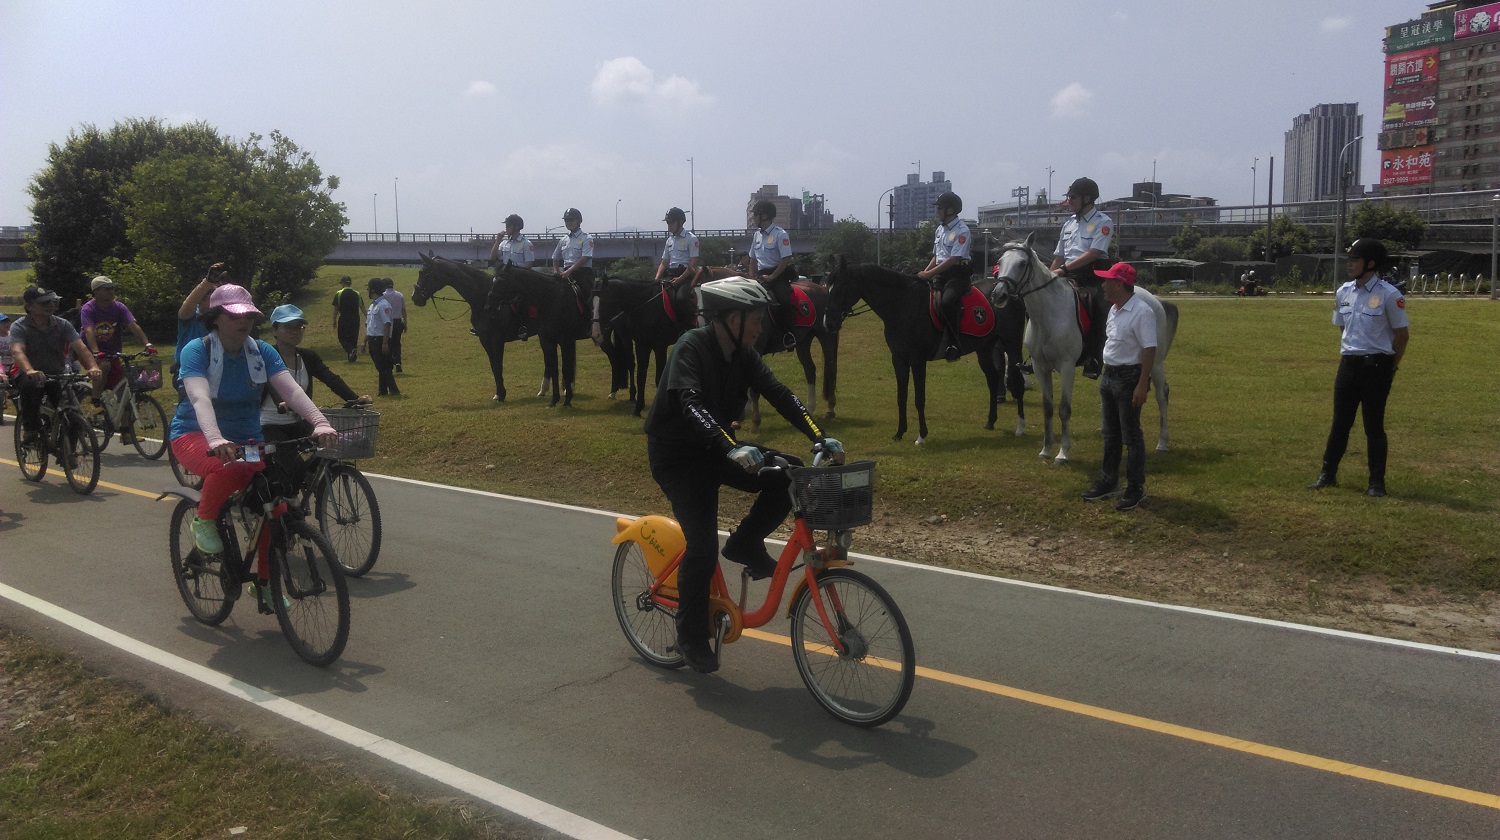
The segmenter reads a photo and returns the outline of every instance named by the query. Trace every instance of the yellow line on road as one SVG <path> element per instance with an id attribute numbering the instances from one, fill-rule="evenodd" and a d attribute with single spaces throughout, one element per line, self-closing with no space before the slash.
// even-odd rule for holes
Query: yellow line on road
<path id="1" fill-rule="evenodd" d="M 101 480 L 97 482 L 97 486 L 120 492 L 155 500 L 161 494 L 158 492 L 150 492 Z M 4 464 L 19 467 L 17 461 L 0 458 L 0 464 Z"/>
<path id="2" fill-rule="evenodd" d="M 915 671 L 919 677 L 1109 722 L 1322 771 L 1500 810 L 1500 796 L 1353 764 L 1125 713 L 920 666 Z M 745 636 L 790 647 L 790 638 L 748 628 L 742 630 Z M 892 670 L 900 667 L 890 663 L 876 663 Z"/>

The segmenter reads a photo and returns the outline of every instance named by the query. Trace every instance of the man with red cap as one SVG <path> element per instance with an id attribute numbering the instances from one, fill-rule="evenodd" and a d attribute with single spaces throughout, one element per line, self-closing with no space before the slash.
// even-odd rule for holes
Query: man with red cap
<path id="1" fill-rule="evenodd" d="M 1103 279 L 1102 291 L 1110 304 L 1105 330 L 1102 372 L 1098 382 L 1101 399 L 1101 421 L 1104 443 L 1100 477 L 1082 497 L 1090 502 L 1119 494 L 1119 472 L 1123 446 L 1128 452 L 1126 459 L 1126 488 L 1115 508 L 1121 511 L 1133 510 L 1145 497 L 1145 459 L 1144 440 L 1140 422 L 1141 409 L 1146 399 L 1157 347 L 1157 323 L 1154 313 L 1144 300 L 1135 296 L 1136 271 L 1130 264 L 1122 262 L 1095 274 Z"/>

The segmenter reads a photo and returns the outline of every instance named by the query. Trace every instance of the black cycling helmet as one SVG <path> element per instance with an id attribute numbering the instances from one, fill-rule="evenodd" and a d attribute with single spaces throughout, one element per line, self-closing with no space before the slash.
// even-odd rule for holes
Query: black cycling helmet
<path id="1" fill-rule="evenodd" d="M 1091 201 L 1097 200 L 1101 194 L 1096 182 L 1087 177 L 1080 177 L 1070 185 L 1065 195 L 1067 197 L 1079 197 Z"/>
<path id="2" fill-rule="evenodd" d="M 581 224 L 582 218 L 582 214 L 577 208 L 570 208 L 565 211 L 562 218 L 565 222 L 569 220 L 578 220 Z"/>
<path id="3" fill-rule="evenodd" d="M 760 200 L 753 205 L 752 212 L 755 217 L 767 216 L 772 219 L 776 218 L 777 212 L 775 204 L 768 200 Z"/>
<path id="4" fill-rule="evenodd" d="M 961 212 L 963 206 L 961 198 L 954 192 L 948 191 L 941 194 L 935 201 L 935 206 L 939 208 L 948 207 L 956 214 Z"/>
<path id="5" fill-rule="evenodd" d="M 667 212 L 664 218 L 665 222 L 674 222 L 685 223 L 686 219 L 686 214 L 681 208 L 675 207 L 671 207 Z"/>
<path id="6" fill-rule="evenodd" d="M 1366 261 L 1371 261 L 1375 263 L 1374 269 L 1378 270 L 1386 265 L 1389 257 L 1387 248 L 1381 240 L 1372 238 L 1362 238 L 1354 241 L 1348 248 L 1348 258 Z"/>
<path id="7" fill-rule="evenodd" d="M 524 221 L 518 214 L 511 214 L 505 218 L 504 223 L 507 227 L 514 225 L 518 231 L 524 228 Z"/>

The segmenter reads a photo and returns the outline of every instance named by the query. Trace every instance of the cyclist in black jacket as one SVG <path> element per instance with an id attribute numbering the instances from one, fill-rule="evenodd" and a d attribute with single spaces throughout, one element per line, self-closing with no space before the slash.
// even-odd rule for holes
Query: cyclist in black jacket
<path id="1" fill-rule="evenodd" d="M 738 278 L 709 282 L 699 288 L 700 305 L 709 323 L 685 333 L 674 346 L 645 424 L 651 473 L 667 496 L 687 542 L 678 575 L 677 647 L 692 668 L 703 673 L 719 667 L 710 643 L 709 590 L 716 565 L 718 496 L 722 485 L 760 494 L 749 512 L 725 543 L 723 557 L 746 566 L 753 579 L 771 575 L 776 567 L 763 542 L 791 510 L 788 475 L 780 471 L 759 472 L 766 450 L 738 442 L 732 425 L 743 413 L 750 387 L 768 400 L 785 418 L 815 442 L 822 442 L 837 462 L 842 460 L 842 445 L 824 435 L 795 394 L 775 378 L 753 346 L 767 325 L 774 298 L 758 281 Z"/>

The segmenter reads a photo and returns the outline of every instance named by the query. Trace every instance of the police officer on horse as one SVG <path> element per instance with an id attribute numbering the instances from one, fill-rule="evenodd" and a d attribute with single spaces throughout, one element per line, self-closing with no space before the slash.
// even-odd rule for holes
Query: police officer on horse
<path id="1" fill-rule="evenodd" d="M 929 263 L 917 276 L 926 281 L 940 294 L 940 316 L 943 322 L 945 339 L 944 356 L 949 362 L 960 358 L 959 337 L 959 322 L 963 300 L 971 288 L 970 232 L 967 226 L 958 216 L 962 209 L 962 199 L 950 190 L 939 196 L 935 203 L 939 221 L 935 233 L 933 255 Z"/>
<path id="2" fill-rule="evenodd" d="M 774 296 L 777 306 L 774 314 L 775 334 L 783 345 L 789 347 L 795 345 L 795 339 L 789 334 L 793 324 L 791 283 L 796 277 L 790 240 L 785 230 L 774 223 L 777 212 L 775 204 L 768 200 L 760 200 L 753 205 L 752 212 L 756 226 L 747 260 L 753 260 L 752 271 Z"/>
<path id="3" fill-rule="evenodd" d="M 1089 328 L 1084 335 L 1082 355 L 1083 376 L 1096 380 L 1100 374 L 1105 323 L 1109 304 L 1102 294 L 1101 281 L 1094 273 L 1095 269 L 1107 268 L 1109 264 L 1098 262 L 1106 258 L 1112 237 L 1112 220 L 1094 206 L 1100 194 L 1098 184 L 1088 177 L 1080 177 L 1071 184 L 1066 195 L 1067 205 L 1073 215 L 1064 223 L 1051 267 L 1053 274 L 1070 278 L 1078 289 L 1090 318 Z"/>

